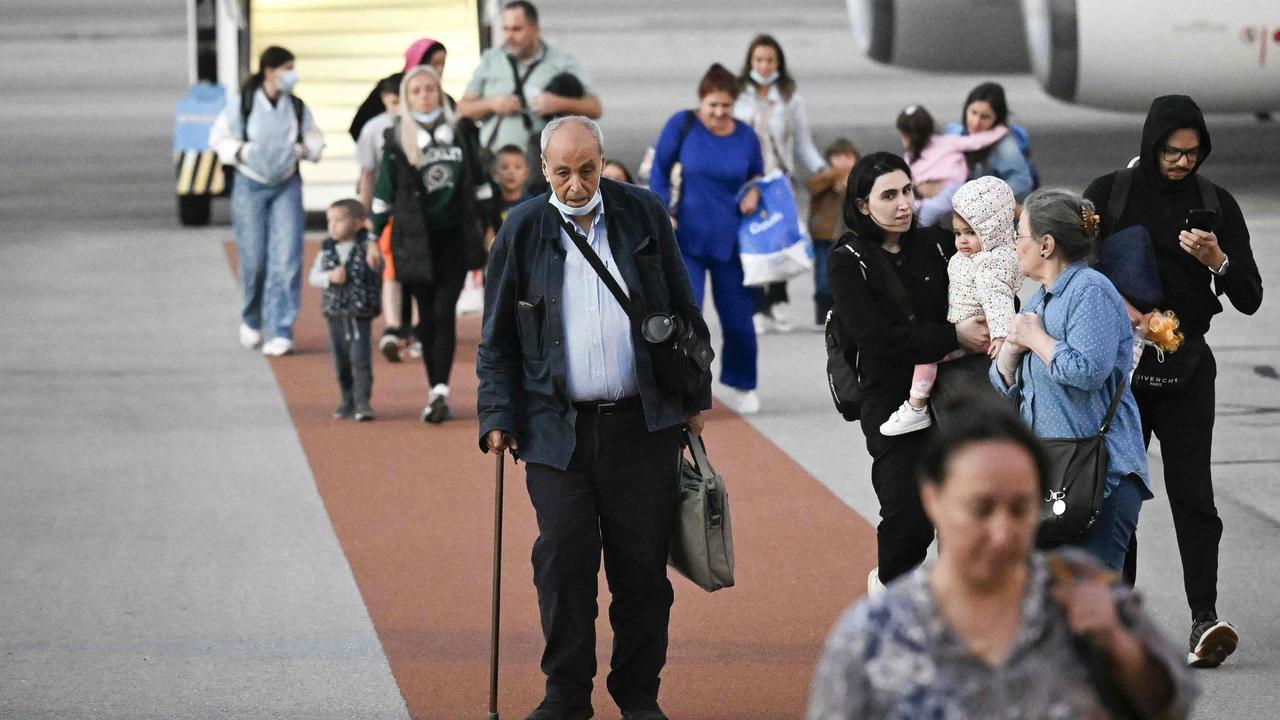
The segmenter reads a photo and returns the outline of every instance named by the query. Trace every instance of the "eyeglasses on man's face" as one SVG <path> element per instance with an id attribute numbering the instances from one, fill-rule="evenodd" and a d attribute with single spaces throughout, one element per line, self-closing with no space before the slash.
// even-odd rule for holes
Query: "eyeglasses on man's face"
<path id="1" fill-rule="evenodd" d="M 1168 163 L 1176 163 L 1180 161 L 1182 157 L 1186 157 L 1190 162 L 1197 162 L 1201 149 L 1198 147 L 1185 149 L 1169 146 L 1165 146 L 1161 151 L 1161 156 L 1164 161 Z"/>

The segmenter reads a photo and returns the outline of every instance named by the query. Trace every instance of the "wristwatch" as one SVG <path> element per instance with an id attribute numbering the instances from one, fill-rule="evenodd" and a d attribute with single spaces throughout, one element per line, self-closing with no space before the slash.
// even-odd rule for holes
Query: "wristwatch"
<path id="1" fill-rule="evenodd" d="M 1224 253 L 1224 260 L 1219 268 L 1215 269 L 1209 266 L 1205 266 L 1214 274 L 1219 276 L 1223 274 L 1227 269 L 1229 264 L 1229 258 Z"/>

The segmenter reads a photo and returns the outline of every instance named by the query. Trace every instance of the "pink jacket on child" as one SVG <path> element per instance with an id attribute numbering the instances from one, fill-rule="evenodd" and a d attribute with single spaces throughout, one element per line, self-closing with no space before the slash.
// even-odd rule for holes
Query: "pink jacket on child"
<path id="1" fill-rule="evenodd" d="M 1008 132 L 1007 126 L 1001 125 L 988 130 L 964 136 L 934 134 L 916 159 L 909 163 L 914 184 L 936 181 L 945 186 L 966 182 L 969 171 L 964 154 L 983 149 L 1002 139 Z"/>

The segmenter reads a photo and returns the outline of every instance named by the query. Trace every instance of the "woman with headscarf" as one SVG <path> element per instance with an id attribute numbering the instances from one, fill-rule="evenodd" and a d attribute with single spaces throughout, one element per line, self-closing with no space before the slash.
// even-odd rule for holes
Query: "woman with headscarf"
<path id="1" fill-rule="evenodd" d="M 398 85 L 403 79 L 404 74 L 414 67 L 423 66 L 431 66 L 442 78 L 447 57 L 447 51 L 444 45 L 438 41 L 430 38 L 421 38 L 413 42 L 404 53 L 405 60 L 403 70 L 388 77 Z M 385 111 L 380 96 L 379 83 L 375 85 L 357 111 L 348 130 L 352 138 L 358 141 L 365 124 L 374 119 Z M 445 95 L 450 107 L 456 105 L 453 100 Z"/>
<path id="2" fill-rule="evenodd" d="M 277 357 L 293 351 L 293 328 L 301 301 L 301 265 L 304 219 L 299 161 L 319 162 L 325 140 L 309 109 L 292 92 L 298 80 L 293 54 L 283 47 L 271 46 L 261 53 L 258 72 L 245 83 L 238 98 L 232 98 L 214 124 L 209 137 L 223 164 L 237 168 L 230 202 L 243 294 L 239 340 L 246 349 L 261 346 L 264 354 Z"/>
<path id="3" fill-rule="evenodd" d="M 409 69 L 401 85 L 399 115 L 387 133 L 373 200 L 373 232 L 379 235 L 389 220 L 393 221 L 390 244 L 397 277 L 417 303 L 420 319 L 417 330 L 430 387 L 428 401 L 421 420 L 438 425 L 449 417 L 449 377 L 456 347 L 456 304 L 468 270 L 480 267 L 484 258 L 476 190 L 488 190 L 473 132 L 461 125 L 445 100 L 438 73 L 427 65 Z"/>

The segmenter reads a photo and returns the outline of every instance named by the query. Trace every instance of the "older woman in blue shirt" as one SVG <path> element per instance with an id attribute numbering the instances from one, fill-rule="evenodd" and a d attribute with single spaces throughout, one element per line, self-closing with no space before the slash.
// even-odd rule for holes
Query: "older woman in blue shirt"
<path id="1" fill-rule="evenodd" d="M 1098 217 L 1091 202 L 1065 190 L 1041 189 L 1027 197 L 1015 247 L 1022 270 L 1042 286 L 1015 319 L 1001 354 L 989 373 L 994 387 L 1009 396 L 1020 395 L 1020 414 L 1040 437 L 1089 437 L 1097 434 L 1117 389 L 1124 387 L 1120 404 L 1105 441 L 1109 455 L 1105 496 L 1098 520 L 1078 544 L 1111 567 L 1120 570 L 1144 500 L 1151 498 L 1145 449 L 1137 406 L 1128 384 L 1132 361 L 1132 328 L 1122 298 L 1108 279 L 1086 265 L 1098 231 Z"/>

